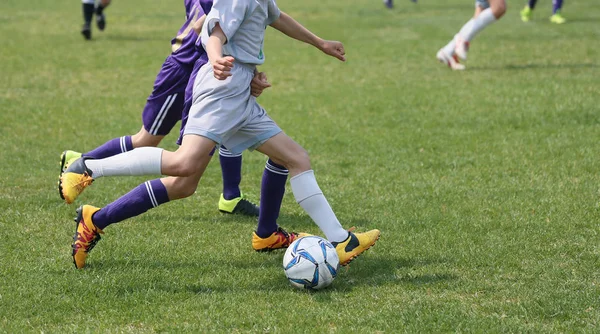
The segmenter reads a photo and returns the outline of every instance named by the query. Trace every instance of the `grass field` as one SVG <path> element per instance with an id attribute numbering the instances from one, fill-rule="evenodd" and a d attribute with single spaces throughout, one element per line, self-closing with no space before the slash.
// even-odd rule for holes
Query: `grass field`
<path id="1" fill-rule="evenodd" d="M 0 332 L 273 332 L 277 333 L 472 332 L 598 332 L 600 324 L 600 177 L 599 172 L 600 108 L 600 2 L 567 0 L 563 12 L 570 22 L 559 27 L 548 22 L 552 4 L 540 0 L 533 22 L 523 25 L 518 16 L 523 1 L 510 1 L 507 15 L 473 41 L 465 73 L 452 72 L 435 61 L 435 54 L 473 13 L 472 0 L 399 1 L 391 12 L 376 0 L 316 1 L 279 0 L 278 5 L 323 38 L 343 40 L 349 61 L 343 64 L 271 30 L 267 33 L 265 70 L 274 86 L 259 99 L 279 125 L 310 152 L 318 181 L 344 226 L 383 231 L 379 243 L 341 272 L 331 288 L 314 294 L 290 288 L 281 268 L 282 252 L 254 253 L 250 241 L 256 220 L 219 214 L 216 207 L 221 185 L 219 162 L 213 161 L 196 194 L 108 228 L 82 271 L 75 270 L 70 256 L 75 206 L 85 203 L 104 206 L 148 178 L 107 178 L 99 180 L 70 207 L 61 201 L 56 190 L 59 154 L 65 149 L 90 150 L 111 138 L 136 132 L 141 124 L 140 114 L 156 74 L 169 50 L 169 42 L 183 21 L 182 1 L 115 1 L 108 11 L 108 30 L 86 43 L 79 34 L 81 17 L 79 1 L 34 1 L 4 0 L 0 2 L 0 162 Z M 296 203 L 288 187 L 279 224 L 291 231 L 320 232 Z M 245 153 L 242 189 L 257 202 L 265 158 L 257 153 Z M 163 141 L 163 148 L 175 149 L 175 134 Z"/>

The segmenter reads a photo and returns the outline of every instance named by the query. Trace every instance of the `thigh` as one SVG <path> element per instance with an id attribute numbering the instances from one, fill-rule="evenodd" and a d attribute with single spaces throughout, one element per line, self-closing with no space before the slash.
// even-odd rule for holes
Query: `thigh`
<path id="1" fill-rule="evenodd" d="M 284 132 L 280 132 L 267 140 L 261 145 L 256 150 L 266 155 L 277 163 L 289 168 L 293 165 L 292 161 L 296 161 L 300 157 L 307 157 L 307 154 L 303 147 L 286 134 Z"/>
<path id="2" fill-rule="evenodd" d="M 270 138 L 282 132 L 278 125 L 270 118 L 262 107 L 255 102 L 255 98 L 252 98 L 253 104 L 252 111 L 248 117 L 246 122 L 234 133 L 223 140 L 223 146 L 236 155 L 247 149 L 253 150 L 260 146 Z"/>

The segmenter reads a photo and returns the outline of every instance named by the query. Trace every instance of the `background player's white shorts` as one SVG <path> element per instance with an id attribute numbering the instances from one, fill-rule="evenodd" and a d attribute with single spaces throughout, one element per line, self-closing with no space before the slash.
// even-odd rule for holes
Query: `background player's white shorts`
<path id="1" fill-rule="evenodd" d="M 192 134 L 204 136 L 222 145 L 234 154 L 238 154 L 247 149 L 254 149 L 262 144 L 267 140 L 282 131 L 261 106 L 256 102 L 256 98 L 250 95 L 250 83 L 254 75 L 254 67 L 239 63 L 234 63 L 232 70 L 232 75 L 225 80 L 217 80 L 214 76 L 212 66 L 208 65 L 200 68 L 194 84 L 193 102 L 184 132 L 184 136 Z"/>
<path id="2" fill-rule="evenodd" d="M 490 7 L 489 2 L 486 0 L 476 0 L 476 6 L 478 6 L 484 9 L 486 9 Z"/>

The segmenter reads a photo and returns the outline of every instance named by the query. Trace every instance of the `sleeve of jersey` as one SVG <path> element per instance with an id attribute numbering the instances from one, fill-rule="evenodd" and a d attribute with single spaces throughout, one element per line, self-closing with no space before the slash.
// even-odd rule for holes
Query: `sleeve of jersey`
<path id="1" fill-rule="evenodd" d="M 269 25 L 276 21 L 279 17 L 281 13 L 281 12 L 276 3 L 275 0 L 269 0 L 268 7 L 268 12 L 267 25 Z"/>
<path id="2" fill-rule="evenodd" d="M 216 0 L 206 18 L 203 31 L 206 31 L 206 38 L 208 38 L 212 32 L 216 24 L 219 23 L 220 27 L 223 31 L 228 41 L 233 37 L 245 18 L 246 12 L 249 6 L 248 0 Z"/>

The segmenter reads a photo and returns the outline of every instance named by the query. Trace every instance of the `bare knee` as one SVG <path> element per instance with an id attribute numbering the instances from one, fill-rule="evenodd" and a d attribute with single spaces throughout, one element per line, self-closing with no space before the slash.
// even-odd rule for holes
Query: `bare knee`
<path id="1" fill-rule="evenodd" d="M 282 162 L 274 161 L 284 166 L 289 170 L 291 175 L 295 175 L 311 169 L 310 157 L 307 151 L 303 147 L 299 147 L 290 153 L 289 151 Z"/>
<path id="2" fill-rule="evenodd" d="M 196 178 L 184 177 L 168 177 L 170 178 L 165 178 L 163 182 L 167 191 L 170 200 L 182 199 L 193 195 L 196 191 L 198 185 L 198 181 Z"/>
<path id="3" fill-rule="evenodd" d="M 165 136 L 159 136 L 153 135 L 148 132 L 142 127 L 139 132 L 132 136 L 132 144 L 134 148 L 145 147 L 156 147 L 162 140 Z"/>
<path id="4" fill-rule="evenodd" d="M 502 17 L 505 14 L 506 10 L 506 2 L 503 0 L 501 1 L 496 1 L 492 3 L 491 4 L 491 9 L 496 19 L 498 19 Z"/>

